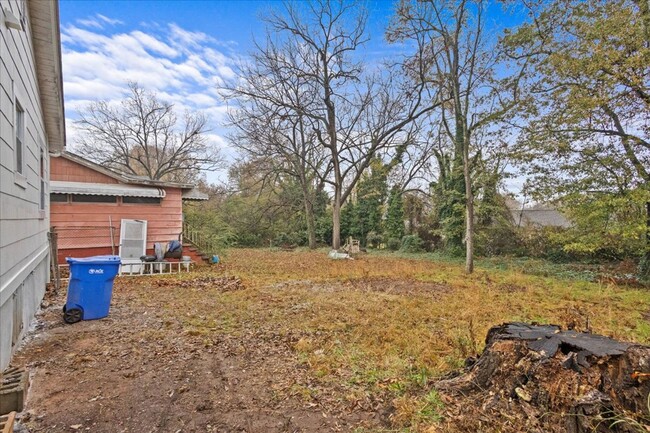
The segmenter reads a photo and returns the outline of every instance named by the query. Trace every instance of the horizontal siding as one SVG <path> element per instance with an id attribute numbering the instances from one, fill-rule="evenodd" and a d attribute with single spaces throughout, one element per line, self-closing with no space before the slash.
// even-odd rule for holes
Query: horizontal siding
<path id="1" fill-rule="evenodd" d="M 69 160 L 62 157 L 53 157 L 51 160 L 51 180 L 59 181 L 78 182 L 101 183 L 108 183 L 115 184 L 119 181 L 104 174 L 91 169 Z"/>
<path id="2" fill-rule="evenodd" d="M 47 149 L 47 142 L 33 54 L 31 26 L 27 15 L 27 24 L 24 31 L 8 30 L 4 24 L 0 24 L 0 264 L 0 288 L 4 290 L 15 290 L 21 282 L 16 280 L 18 273 L 48 244 L 47 233 L 49 226 L 48 210 L 49 200 L 46 200 L 45 212 L 40 211 L 40 152 Z M 14 99 L 18 99 L 25 112 L 25 181 L 17 183 L 14 171 L 15 153 L 14 116 L 15 110 Z M 7 8 L 19 17 L 19 3 L 14 0 L 2 0 L 2 7 Z M 46 163 L 45 179 L 49 177 L 49 164 Z M 4 23 L 4 12 L 0 11 L 1 18 Z"/>
<path id="3" fill-rule="evenodd" d="M 23 251 L 33 251 L 36 255 L 47 243 L 47 230 L 45 228 L 42 232 L 31 233 L 28 237 L 23 234 L 21 238 L 16 240 L 12 244 L 4 245 L 0 252 L 0 261 L 2 264 L 3 275 L 8 277 L 19 271 L 32 256 L 25 257 L 20 253 Z M 43 241 L 45 238 L 45 244 Z"/>
<path id="4" fill-rule="evenodd" d="M 52 225 L 58 226 L 61 222 L 73 225 L 86 224 L 92 222 L 104 222 L 108 221 L 108 216 L 120 215 L 125 218 L 155 220 L 162 221 L 176 217 L 180 218 L 182 210 L 181 206 L 169 207 L 163 207 L 156 205 L 115 204 L 95 203 L 52 203 Z M 74 221 L 69 220 L 71 216 L 74 216 Z M 164 197 L 163 201 L 168 200 Z"/>
<path id="5" fill-rule="evenodd" d="M 77 248 L 100 247 L 110 245 L 110 239 L 106 235 L 109 225 L 109 216 L 115 229 L 115 241 L 119 246 L 120 225 L 122 219 L 147 220 L 147 247 L 152 248 L 154 242 L 163 243 L 177 239 L 182 230 L 182 207 L 181 190 L 177 188 L 166 188 L 166 197 L 162 199 L 160 205 L 140 204 L 71 203 L 52 203 L 51 210 L 51 225 L 57 228 L 59 235 L 59 242 L 60 248 Z M 98 230 L 79 229 L 73 232 L 72 229 L 81 227 L 105 227 L 104 231 Z"/>

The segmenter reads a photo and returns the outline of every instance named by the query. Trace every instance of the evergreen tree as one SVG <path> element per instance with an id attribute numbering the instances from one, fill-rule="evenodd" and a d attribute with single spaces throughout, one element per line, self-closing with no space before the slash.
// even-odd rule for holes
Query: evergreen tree
<path id="1" fill-rule="evenodd" d="M 399 187 L 393 185 L 388 200 L 388 207 L 385 224 L 385 232 L 386 238 L 392 238 L 401 239 L 404 235 L 404 208 L 403 204 L 402 193 Z"/>
<path id="2" fill-rule="evenodd" d="M 387 193 L 387 176 L 390 168 L 377 158 L 371 163 L 370 170 L 370 174 L 365 174 L 359 183 L 357 194 L 358 197 L 356 209 L 357 235 L 364 246 L 367 242 L 367 234 L 370 232 L 381 233 L 382 229 L 382 215 Z"/>

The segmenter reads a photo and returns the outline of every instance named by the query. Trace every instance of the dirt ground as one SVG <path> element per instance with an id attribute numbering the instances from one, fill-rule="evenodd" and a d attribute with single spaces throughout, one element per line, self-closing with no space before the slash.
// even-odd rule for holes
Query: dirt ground
<path id="1" fill-rule="evenodd" d="M 515 320 L 565 324 L 586 320 L 597 332 L 642 342 L 649 341 L 650 327 L 642 314 L 650 309 L 649 292 L 610 285 L 557 281 L 507 272 L 477 270 L 471 278 L 464 275 L 461 266 L 388 256 L 365 256 L 353 261 L 330 261 L 323 251 L 272 252 L 259 250 L 234 250 L 220 266 L 177 276 L 117 278 L 109 317 L 66 326 L 61 318 L 66 288 L 57 294 L 49 293 L 37 321 L 11 363 L 28 368 L 32 380 L 26 408 L 19 423 L 30 432 L 313 432 L 406 432 L 446 431 L 454 405 L 431 390 L 435 379 L 463 366 L 464 360 L 481 350 L 486 330 L 497 323 Z M 487 425 L 485 432 L 500 431 L 499 425 Z"/>
<path id="2" fill-rule="evenodd" d="M 23 349 L 16 354 L 13 365 L 27 365 L 31 376 L 29 399 L 21 423 L 32 432 L 69 432 L 74 431 L 111 432 L 295 432 L 350 431 L 356 428 L 378 429 L 385 421 L 377 412 L 355 408 L 344 408 L 307 401 L 294 391 L 297 385 L 308 384 L 310 376 L 292 349 L 292 337 L 275 335 L 272 329 L 250 328 L 233 335 L 220 335 L 206 344 L 205 339 L 185 333 L 179 317 L 193 312 L 179 309 L 177 317 L 138 302 L 142 291 L 156 290 L 157 303 L 165 304 L 170 291 L 176 290 L 176 284 L 159 286 L 152 279 L 121 278 L 116 281 L 110 316 L 104 319 L 67 325 L 62 320 L 61 307 L 65 300 L 64 294 L 51 295 Z M 222 286 L 218 281 L 210 285 L 217 290 Z"/>

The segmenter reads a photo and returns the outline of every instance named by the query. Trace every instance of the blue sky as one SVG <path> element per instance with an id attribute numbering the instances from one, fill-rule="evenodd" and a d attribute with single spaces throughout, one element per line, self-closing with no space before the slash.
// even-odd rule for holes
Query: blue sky
<path id="1" fill-rule="evenodd" d="M 254 1 L 160 1 L 138 0 L 98 1 L 60 0 L 64 87 L 69 149 L 74 150 L 77 133 L 74 123 L 78 111 L 94 100 L 118 101 L 126 95 L 128 81 L 134 81 L 149 90 L 155 91 L 161 99 L 174 103 L 179 112 L 186 110 L 201 110 L 209 116 L 211 131 L 209 138 L 215 145 L 220 146 L 227 157 L 234 158 L 234 152 L 228 148 L 222 124 L 227 107 L 219 95 L 218 86 L 236 77 L 236 62 L 253 48 L 253 38 L 261 39 L 264 34 L 264 23 L 262 19 L 270 9 L 282 6 L 279 2 L 266 0 Z M 362 56 L 369 60 L 378 59 L 391 52 L 399 51 L 401 47 L 387 44 L 384 39 L 385 29 L 393 13 L 394 1 L 367 0 L 366 4 L 369 12 L 367 31 L 370 39 Z M 494 28 L 510 24 L 517 19 L 501 13 L 498 5 L 492 5 L 489 17 Z M 224 180 L 224 172 L 208 174 L 208 181 Z"/>
<path id="2" fill-rule="evenodd" d="M 235 62 L 252 50 L 254 38 L 261 39 L 264 35 L 264 23 L 261 18 L 272 8 L 280 6 L 278 1 L 95 1 L 60 0 L 60 12 L 63 53 L 64 86 L 69 148 L 74 151 L 77 132 L 74 124 L 78 111 L 95 100 L 118 101 L 123 98 L 129 81 L 135 81 L 144 87 L 155 92 L 163 99 L 173 103 L 178 110 L 200 110 L 208 114 L 211 121 L 210 139 L 230 158 L 234 156 L 224 139 L 225 131 L 221 126 L 226 108 L 225 102 L 219 97 L 218 86 L 235 76 Z M 384 42 L 384 31 L 393 11 L 393 1 L 369 1 L 367 5 L 370 15 L 368 30 L 371 39 L 367 45 L 366 56 L 379 57 L 383 52 L 396 49 Z M 212 182 L 223 178 L 223 173 L 207 175 Z"/>

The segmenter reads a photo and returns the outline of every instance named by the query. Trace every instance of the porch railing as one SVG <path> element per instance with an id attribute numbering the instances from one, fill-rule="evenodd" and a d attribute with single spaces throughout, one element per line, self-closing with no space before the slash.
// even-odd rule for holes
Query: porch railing
<path id="1" fill-rule="evenodd" d="M 218 236 L 213 234 L 207 234 L 202 230 L 184 221 L 183 224 L 183 230 L 182 234 L 184 242 L 188 242 L 192 244 L 202 253 L 210 256 L 218 253 L 220 248 L 221 243 Z"/>

